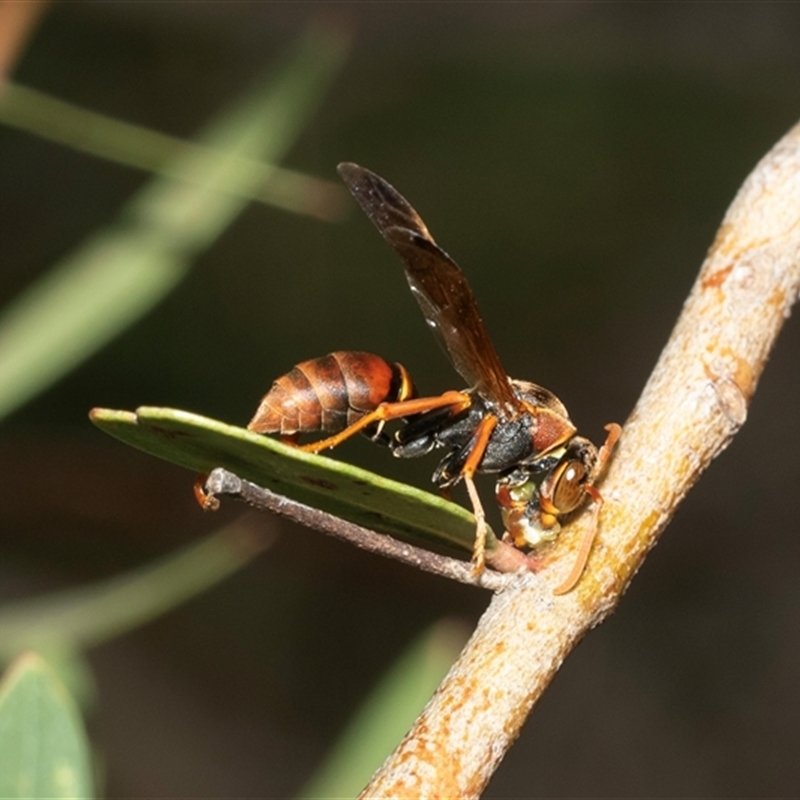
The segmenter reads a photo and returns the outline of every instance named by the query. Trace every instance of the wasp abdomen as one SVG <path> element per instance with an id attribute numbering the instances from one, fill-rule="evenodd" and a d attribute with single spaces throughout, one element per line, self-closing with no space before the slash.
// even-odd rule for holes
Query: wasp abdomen
<path id="1" fill-rule="evenodd" d="M 413 385 L 406 369 L 401 364 L 393 364 L 374 354 L 354 351 L 337 351 L 326 356 L 303 362 L 275 381 L 248 425 L 248 429 L 261 433 L 277 433 L 288 435 L 305 432 L 321 431 L 335 433 L 343 430 L 383 403 L 404 400 L 414 396 Z"/>

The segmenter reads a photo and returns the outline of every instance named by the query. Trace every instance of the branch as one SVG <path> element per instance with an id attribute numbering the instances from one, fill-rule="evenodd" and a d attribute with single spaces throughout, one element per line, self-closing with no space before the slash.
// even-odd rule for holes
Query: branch
<path id="1" fill-rule="evenodd" d="M 584 514 L 564 531 L 549 568 L 538 575 L 518 575 L 512 586 L 496 596 L 459 659 L 409 733 L 361 794 L 365 798 L 478 797 L 520 731 L 529 713 L 566 656 L 587 631 L 608 616 L 689 489 L 740 428 L 770 350 L 800 290 L 800 124 L 781 140 L 748 177 L 727 213 L 676 326 L 626 427 L 601 490 L 606 501 L 601 516 L 601 531 L 584 577 L 574 592 L 557 598 L 552 592 L 571 562 L 592 515 Z"/>
<path id="2" fill-rule="evenodd" d="M 447 557 L 400 541 L 386 534 L 381 534 L 321 510 L 294 500 L 242 479 L 233 473 L 221 468 L 216 468 L 209 474 L 204 486 L 203 506 L 213 508 L 216 497 L 225 496 L 241 500 L 259 510 L 275 513 L 300 524 L 348 542 L 363 550 L 394 559 L 427 572 L 482 588 L 498 591 L 504 588 L 513 579 L 510 575 L 486 569 L 479 577 L 474 575 L 471 563 Z M 509 549 L 504 543 L 497 544 Z"/>

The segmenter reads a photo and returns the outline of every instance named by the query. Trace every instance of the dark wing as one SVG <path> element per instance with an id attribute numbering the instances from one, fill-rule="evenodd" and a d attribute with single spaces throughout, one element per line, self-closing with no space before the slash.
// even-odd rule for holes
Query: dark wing
<path id="1" fill-rule="evenodd" d="M 435 242 L 419 215 L 393 187 L 377 175 L 353 163 L 343 163 L 338 166 L 338 172 L 361 207 L 402 260 L 411 290 L 418 302 L 426 319 L 449 355 L 455 368 L 470 386 L 474 386 L 481 396 L 497 403 L 510 415 L 520 406 L 481 318 L 472 292 L 460 268 Z"/>

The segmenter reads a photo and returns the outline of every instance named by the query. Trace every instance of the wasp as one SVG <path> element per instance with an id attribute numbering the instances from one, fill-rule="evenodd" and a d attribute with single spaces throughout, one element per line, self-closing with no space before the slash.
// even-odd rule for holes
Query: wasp
<path id="1" fill-rule="evenodd" d="M 549 390 L 530 382 L 509 378 L 490 339 L 467 280 L 455 261 L 437 245 L 420 216 L 397 190 L 376 174 L 353 163 L 342 163 L 337 170 L 358 203 L 402 261 L 408 283 L 428 323 L 468 388 L 448 391 L 438 396 L 420 397 L 405 367 L 369 353 L 341 351 L 302 363 L 274 382 L 247 427 L 255 433 L 277 433 L 295 445 L 303 432 L 328 432 L 327 438 L 299 446 L 313 454 L 334 447 L 360 431 L 388 446 L 395 456 L 403 458 L 423 456 L 437 449 L 446 451 L 431 479 L 444 492 L 463 481 L 475 513 L 476 531 L 473 559 L 476 575 L 485 567 L 486 515 L 474 482 L 476 473 L 498 474 L 495 495 L 506 531 L 505 537 L 521 548 L 537 548 L 557 537 L 561 519 L 589 499 L 594 503 L 594 520 L 572 573 L 555 592 L 564 593 L 574 587 L 582 572 L 595 535 L 602 498 L 595 485 L 622 430 L 618 424 L 606 425 L 607 437 L 600 449 L 578 433 L 561 401 Z M 400 428 L 389 437 L 383 427 L 390 421 L 400 421 Z"/>

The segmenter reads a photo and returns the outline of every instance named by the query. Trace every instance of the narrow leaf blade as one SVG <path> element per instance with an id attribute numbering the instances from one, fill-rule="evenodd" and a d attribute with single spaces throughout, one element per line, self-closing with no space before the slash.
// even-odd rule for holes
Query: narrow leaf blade
<path id="1" fill-rule="evenodd" d="M 306 453 L 259 434 L 184 411 L 157 407 L 140 407 L 135 413 L 96 408 L 91 414 L 92 422 L 106 432 L 139 449 L 199 473 L 206 473 L 219 466 L 270 490 L 373 530 L 408 540 L 451 545 L 472 553 L 475 533 L 475 517 L 465 509 L 432 494 L 333 459 Z M 487 548 L 495 547 L 496 540 L 490 535 Z"/>

